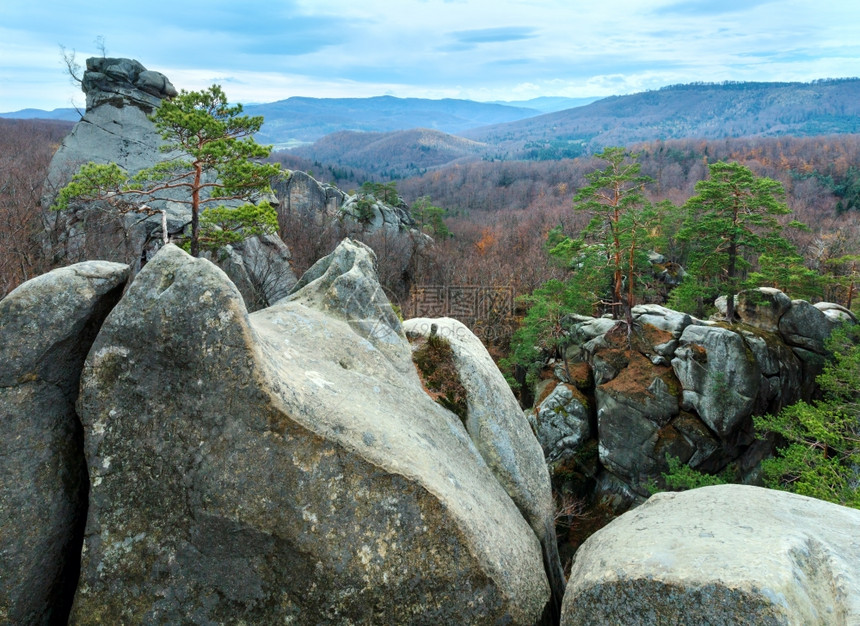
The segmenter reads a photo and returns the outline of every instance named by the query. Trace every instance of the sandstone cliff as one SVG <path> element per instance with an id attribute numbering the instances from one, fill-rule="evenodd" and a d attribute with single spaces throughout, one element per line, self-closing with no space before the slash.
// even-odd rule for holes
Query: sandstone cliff
<path id="1" fill-rule="evenodd" d="M 176 89 L 164 75 L 147 69 L 134 59 L 90 58 L 81 84 L 87 98 L 87 112 L 64 140 L 52 159 L 42 197 L 46 228 L 45 239 L 51 255 L 67 262 L 96 258 L 128 263 L 134 274 L 162 245 L 162 216 L 133 213 L 121 215 L 98 203 L 82 203 L 60 214 L 49 209 L 57 193 L 71 178 L 80 166 L 88 162 L 116 163 L 131 175 L 172 156 L 161 152 L 162 140 L 149 117 L 162 100 L 177 95 Z M 289 265 L 290 251 L 277 236 L 268 235 L 223 248 L 213 258 L 239 287 L 248 306 L 252 309 L 260 308 L 285 296 L 296 280 Z M 187 205 L 166 200 L 152 203 L 152 209 L 165 211 L 168 235 L 180 235 L 190 224 L 191 214 Z"/>
<path id="2" fill-rule="evenodd" d="M 539 545 L 552 519 L 546 466 L 528 428 L 500 420 L 494 427 L 501 447 L 475 442 L 458 417 L 438 405 L 422 389 L 402 327 L 375 279 L 373 253 L 366 247 L 348 240 L 306 274 L 286 300 L 250 315 L 237 288 L 219 268 L 168 244 L 139 273 L 99 329 L 82 370 L 80 360 L 66 368 L 81 387 L 75 411 L 61 419 L 83 430 L 83 438 L 50 447 L 75 446 L 67 472 L 79 471 L 85 457 L 90 487 L 81 568 L 70 623 L 275 623 L 538 623 L 553 614 L 544 560 L 549 544 Z M 3 512 L 20 505 L 31 528 L 15 530 L 7 522 L 9 544 L 17 549 L 39 530 L 53 541 L 68 517 L 57 517 L 47 496 L 33 486 L 23 500 L 6 486 L 2 491 Z M 26 345 L 27 319 L 51 319 L 28 282 L 3 302 L 5 338 L 9 346 Z M 42 430 L 29 416 L 50 399 L 36 390 L 13 417 L 15 431 Z M 26 370 L 38 373 L 53 363 L 55 352 L 36 351 Z M 13 588 L 4 609 L 10 618 L 31 610 Z M 74 579 L 39 564 L 36 569 L 48 587 Z M 42 278 L 52 285 L 63 272 L 82 277 L 93 271 L 80 264 Z M 31 380 L 16 370 L 7 383 L 18 397 Z M 73 556 L 78 536 L 47 561 Z M 481 416 L 486 398 L 475 394 L 472 411 Z M 77 303 L 79 287 L 71 286 L 64 296 Z M 14 455 L 4 455 L 2 471 L 8 475 Z M 519 477 L 513 498 L 506 475 Z M 23 487 L 37 480 L 18 472 Z M 3 571 L 14 564 L 4 554 Z"/>
<path id="3" fill-rule="evenodd" d="M 714 473 L 730 467 L 738 480 L 756 484 L 758 462 L 770 450 L 771 442 L 756 440 L 751 416 L 777 412 L 795 401 L 814 397 L 816 379 L 826 359 L 825 340 L 838 324 L 857 321 L 849 311 L 836 305 L 793 300 L 775 289 L 764 288 L 741 293 L 738 297 L 739 324 L 699 320 L 657 305 L 640 305 L 633 308 L 634 328 L 629 341 L 625 327 L 608 318 L 570 317 L 567 328 L 569 341 L 564 360 L 549 364 L 545 379 L 537 386 L 535 407 L 528 415 L 553 473 L 557 490 L 608 502 L 618 512 L 644 501 L 654 487 L 660 486 L 671 456 L 696 470 Z"/>

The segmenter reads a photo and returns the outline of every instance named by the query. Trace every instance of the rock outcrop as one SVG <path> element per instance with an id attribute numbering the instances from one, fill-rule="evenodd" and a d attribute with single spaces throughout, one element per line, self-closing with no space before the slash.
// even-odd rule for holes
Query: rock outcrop
<path id="1" fill-rule="evenodd" d="M 568 383 L 558 383 L 535 407 L 534 411 L 529 416 L 529 421 L 542 448 L 547 462 L 552 463 L 564 458 L 579 449 L 592 435 L 588 409 L 588 401 L 576 387 Z"/>
<path id="2" fill-rule="evenodd" d="M 456 416 L 432 401 L 422 389 L 399 322 L 373 287 L 370 252 L 347 241 L 299 284 L 289 299 L 250 315 L 233 283 L 207 260 L 192 258 L 168 244 L 144 267 L 101 329 L 84 368 L 78 405 L 85 432 L 91 490 L 80 582 L 71 617 L 72 623 L 188 622 L 309 623 L 537 623 L 547 609 L 550 593 L 537 537 Z"/>
<path id="3" fill-rule="evenodd" d="M 667 455 L 702 472 L 718 472 L 732 462 L 737 476 L 744 480 L 766 451 L 767 442 L 755 442 L 752 416 L 777 411 L 801 398 L 812 399 L 825 357 L 825 340 L 836 326 L 851 318 L 851 313 L 832 305 L 793 301 L 775 289 L 761 289 L 740 293 L 736 302 L 740 324 L 699 320 L 654 304 L 633 307 L 634 331 L 629 340 L 625 328 L 611 319 L 571 316 L 566 322 L 569 341 L 565 357 L 567 368 L 552 364 L 557 380 L 553 394 L 541 396 L 529 418 L 551 467 L 568 473 L 571 462 L 596 443 L 601 470 L 612 477 L 597 476 L 587 489 L 611 499 L 621 510 L 645 500 L 653 483 L 659 484 L 668 468 Z M 578 485 L 579 495 L 589 497 L 595 493 Z M 557 482 L 556 489 L 572 489 Z M 601 493 L 604 484 L 610 492 Z"/>
<path id="4" fill-rule="evenodd" d="M 81 427 L 74 409 L 83 361 L 106 315 L 119 299 L 129 273 L 128 266 L 105 262 L 86 262 L 53 271 L 21 285 L 0 302 L 0 414 L 4 430 L 0 443 L 0 616 L 0 624 L 62 624 L 68 614 L 77 579 L 87 500 L 87 483 Z"/>
<path id="5" fill-rule="evenodd" d="M 646 624 L 796 624 L 815 625 L 860 623 L 860 544 L 857 540 L 860 511 L 793 494 L 740 485 L 726 485 L 683 492 L 657 494 L 640 507 L 621 516 L 590 537 L 576 554 L 564 603 L 561 625 Z"/>
<path id="6" fill-rule="evenodd" d="M 408 337 L 417 338 L 439 337 L 451 346 L 459 380 L 465 390 L 467 402 L 464 424 L 469 435 L 496 478 L 520 510 L 541 542 L 549 577 L 559 604 L 564 590 L 564 577 L 557 550 L 554 522 L 555 507 L 552 498 L 550 479 L 542 451 L 516 398 L 484 345 L 463 323 L 451 318 L 414 318 L 404 322 L 404 329 Z"/>
<path id="7" fill-rule="evenodd" d="M 336 225 L 348 236 L 377 235 L 387 237 L 410 238 L 413 246 L 420 247 L 430 242 L 430 238 L 418 229 L 405 204 L 392 205 L 382 201 L 369 194 L 360 193 L 348 194 L 332 185 L 321 183 L 305 172 L 292 170 L 288 180 L 276 184 L 275 189 L 279 199 L 279 216 L 282 222 L 295 215 L 317 226 Z"/>
<path id="8" fill-rule="evenodd" d="M 98 163 L 116 163 L 131 175 L 172 156 L 161 152 L 162 139 L 149 117 L 164 99 L 177 95 L 176 89 L 164 75 L 147 69 L 137 61 L 129 59 L 89 58 L 81 85 L 87 97 L 87 112 L 64 140 L 52 159 L 42 197 L 46 226 L 45 238 L 51 254 L 67 261 L 97 258 L 128 263 L 135 273 L 162 245 L 162 216 L 136 213 L 119 214 L 97 203 L 83 203 L 61 213 L 50 210 L 58 192 L 71 178 L 81 165 L 91 161 Z M 289 264 L 289 249 L 274 235 L 223 248 L 212 257 L 239 287 L 249 307 L 255 309 L 273 302 L 287 294 L 296 280 Z M 165 200 L 150 203 L 152 209 L 165 212 L 168 233 L 172 236 L 180 234 L 190 225 L 191 213 L 186 204 Z"/>
<path id="9" fill-rule="evenodd" d="M 136 60 L 120 58 L 92 57 L 86 61 L 86 71 L 82 79 L 82 88 L 87 96 L 86 109 L 91 110 L 104 103 L 112 103 L 120 107 L 129 101 L 142 108 L 152 110 L 157 107 L 162 99 L 177 96 L 178 92 L 166 76 L 159 72 L 148 70 Z"/>
<path id="10" fill-rule="evenodd" d="M 278 183 L 275 189 L 279 197 L 279 212 L 282 216 L 296 213 L 318 224 L 335 217 L 348 194 L 342 191 L 335 186 L 319 182 L 309 174 L 298 170 L 292 170 L 289 179 Z"/>

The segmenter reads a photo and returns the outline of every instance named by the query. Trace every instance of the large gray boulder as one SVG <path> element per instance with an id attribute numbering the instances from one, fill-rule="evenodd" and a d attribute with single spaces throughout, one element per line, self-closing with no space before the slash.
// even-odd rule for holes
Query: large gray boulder
<path id="1" fill-rule="evenodd" d="M 821 354 L 826 354 L 825 343 L 831 332 L 842 323 L 827 315 L 820 308 L 802 300 L 793 300 L 790 308 L 781 318 L 779 324 L 779 331 L 786 342 L 790 345 Z"/>
<path id="2" fill-rule="evenodd" d="M 3 426 L 0 453 L 0 624 L 62 624 L 67 616 L 76 582 L 86 505 L 87 484 L 81 427 L 74 409 L 83 361 L 105 317 L 119 299 L 130 269 L 126 265 L 93 261 L 58 269 L 23 284 L 0 301 L 0 422 Z"/>
<path id="3" fill-rule="evenodd" d="M 297 281 L 292 271 L 290 263 L 292 256 L 288 246 L 276 235 L 271 234 L 252 237 L 224 247 L 214 255 L 214 261 L 221 267 L 243 295 L 246 305 L 250 311 L 258 310 L 287 297 Z"/>
<path id="4" fill-rule="evenodd" d="M 671 363 L 675 373 L 682 386 L 682 408 L 695 411 L 720 438 L 729 439 L 751 414 L 758 396 L 761 373 L 759 366 L 740 334 L 724 327 L 691 325 L 686 328 L 680 338 L 680 344 Z"/>
<path id="5" fill-rule="evenodd" d="M 667 453 L 673 456 L 689 458 L 694 452 L 690 446 L 669 445 L 667 434 L 672 433 L 671 441 L 681 445 L 685 441 L 667 426 L 679 414 L 678 385 L 670 368 L 666 366 L 654 366 L 643 355 L 632 353 L 628 365 L 613 379 L 595 388 L 600 462 L 610 471 L 641 493 L 647 493 L 646 482 L 665 466 L 665 457 Z"/>
<path id="6" fill-rule="evenodd" d="M 561 323 L 566 335 L 565 366 L 562 370 L 557 359 L 548 359 L 533 395 L 538 401 L 529 417 L 549 463 L 557 466 L 562 457 L 576 460 L 587 450 L 597 450 L 600 463 L 586 497 L 607 495 L 614 502 L 628 503 L 649 494 L 652 484 L 663 484 L 671 458 L 705 473 L 728 471 L 753 484 L 761 479 L 755 467 L 774 444 L 772 439 L 755 440 L 753 416 L 776 412 L 799 400 L 813 400 L 817 391 L 816 377 L 825 366 L 825 339 L 838 324 L 854 321 L 850 313 L 839 305 L 793 301 L 776 289 L 761 288 L 738 294 L 737 307 L 740 323 L 703 321 L 655 304 L 643 304 L 632 307 L 633 326 L 628 334 L 626 325 L 606 317 L 566 316 Z M 582 478 L 566 464 L 553 474 L 555 491 L 583 493 Z M 547 398 L 547 386 L 583 395 L 575 410 L 562 409 L 557 398 Z M 584 429 L 576 426 L 590 423 L 598 427 L 589 440 L 583 438 Z M 623 482 L 624 490 L 614 488 Z"/>
<path id="7" fill-rule="evenodd" d="M 533 624 L 541 618 L 550 595 L 537 537 L 478 451 L 457 417 L 433 402 L 422 389 L 414 368 L 405 372 L 394 345 L 399 329 L 386 315 L 376 333 L 364 321 L 350 325 L 348 310 L 363 315 L 382 300 L 362 290 L 370 284 L 357 277 L 361 251 L 343 250 L 330 262 L 289 299 L 249 316 L 236 288 L 214 265 L 166 245 L 141 272 L 102 329 L 84 368 L 79 402 L 92 487 L 80 584 L 71 617 L 73 623 L 496 623 Z M 353 308 L 347 291 L 351 283 L 359 289 Z M 336 267 L 347 267 L 340 280 L 333 274 Z"/>
<path id="8" fill-rule="evenodd" d="M 788 624 L 823 625 L 860 623 L 860 544 L 857 540 L 860 511 L 793 494 L 740 485 L 727 485 L 674 493 L 659 493 L 636 509 L 625 514 L 590 537 L 575 555 L 563 608 L 561 625 L 645 624 Z"/>
<path id="9" fill-rule="evenodd" d="M 827 302 L 818 302 L 813 305 L 824 313 L 832 321 L 839 324 L 844 323 L 851 323 L 856 324 L 858 321 L 856 315 L 851 311 L 845 307 L 838 304 Z"/>
<path id="10" fill-rule="evenodd" d="M 82 79 L 82 88 L 87 95 L 87 109 L 95 109 L 99 104 L 112 103 L 117 106 L 123 106 L 128 100 L 143 108 L 155 108 L 162 99 L 177 96 L 178 92 L 166 76 L 158 72 L 148 70 L 136 60 L 121 58 L 93 57 L 86 60 L 86 71 Z"/>
<path id="11" fill-rule="evenodd" d="M 322 224 L 336 218 L 340 208 L 347 196 L 343 191 L 331 185 L 319 182 L 309 174 L 298 170 L 292 170 L 288 179 L 277 183 L 275 188 L 280 198 L 280 203 L 278 209 L 279 215 L 284 218 L 292 214 L 297 214 L 313 223 Z"/>
<path id="12" fill-rule="evenodd" d="M 785 313 L 792 307 L 792 300 L 779 289 L 763 287 L 755 289 L 743 291 L 737 295 L 735 306 L 735 313 L 742 322 L 769 332 L 778 332 L 780 320 Z"/>
<path id="13" fill-rule="evenodd" d="M 565 383 L 559 383 L 537 404 L 529 419 L 547 462 L 552 463 L 574 454 L 592 435 L 589 416 L 587 399 L 572 385 Z"/>
<path id="14" fill-rule="evenodd" d="M 414 318 L 404 322 L 403 326 L 408 336 L 426 338 L 433 334 L 450 342 L 460 380 L 467 392 L 467 408 L 465 427 L 485 461 L 526 517 L 541 539 L 554 512 L 548 472 L 540 445 L 534 435 L 522 410 L 500 371 L 482 343 L 463 323 L 451 318 Z"/>
<path id="15" fill-rule="evenodd" d="M 339 210 L 339 217 L 344 223 L 348 230 L 364 232 L 369 234 L 378 233 L 385 236 L 398 236 L 411 235 L 417 239 L 416 243 L 420 245 L 430 240 L 416 229 L 414 221 L 404 206 L 394 206 L 386 203 L 368 194 L 347 195 Z"/>
<path id="16" fill-rule="evenodd" d="M 678 341 L 686 326 L 702 323 L 688 314 L 679 312 L 656 304 L 641 304 L 633 307 L 631 312 L 635 321 L 639 326 L 639 331 L 653 351 L 649 355 L 656 364 L 669 364 L 663 359 L 671 359 L 678 344 Z"/>
<path id="17" fill-rule="evenodd" d="M 739 333 L 755 359 L 761 373 L 759 388 L 759 395 L 753 410 L 755 414 L 763 414 L 767 412 L 777 412 L 785 406 L 792 404 L 801 398 L 804 384 L 802 377 L 802 366 L 800 360 L 793 351 L 778 335 L 763 331 L 740 328 Z"/>
<path id="18" fill-rule="evenodd" d="M 487 465 L 520 510 L 542 544 L 552 585 L 560 603 L 564 587 L 563 573 L 557 550 L 554 522 L 555 507 L 552 497 L 549 473 L 542 450 L 516 398 L 484 345 L 463 323 L 451 318 L 413 318 L 403 323 L 407 336 L 427 338 L 434 335 L 448 341 L 452 349 L 455 367 L 466 393 L 467 407 L 464 423 L 467 431 Z"/>
<path id="19" fill-rule="evenodd" d="M 335 228 L 349 236 L 372 236 L 385 237 L 408 242 L 411 248 L 420 248 L 431 243 L 431 239 L 420 231 L 408 210 L 408 206 L 401 200 L 395 205 L 384 202 L 367 193 L 348 194 L 332 185 L 318 181 L 309 174 L 301 171 L 293 170 L 287 180 L 277 182 L 274 187 L 279 199 L 278 213 L 281 223 L 292 225 L 296 223 L 292 218 L 296 218 L 319 227 Z"/>
<path id="20" fill-rule="evenodd" d="M 411 358 L 411 352 L 400 321 L 376 278 L 376 255 L 366 244 L 350 239 L 344 239 L 332 253 L 321 259 L 305 272 L 290 293 L 288 300 L 323 311 L 346 322 L 359 336 L 373 344 L 375 348 L 388 357 L 401 373 L 417 378 Z"/>
<path id="21" fill-rule="evenodd" d="M 89 58 L 81 85 L 87 96 L 87 112 L 63 141 L 52 159 L 43 191 L 42 203 L 46 225 L 45 240 L 52 256 L 70 261 L 97 258 L 128 263 L 134 273 L 158 250 L 163 239 L 162 214 L 120 213 L 103 203 L 79 203 L 60 213 L 50 210 L 59 190 L 68 183 L 79 168 L 89 162 L 117 164 L 131 175 L 178 155 L 162 153 L 163 140 L 149 117 L 164 99 L 177 95 L 176 90 L 163 74 L 148 70 L 137 61 L 131 59 Z M 256 310 L 286 295 L 296 280 L 289 264 L 289 253 L 285 244 L 274 236 L 250 239 L 235 246 L 228 246 L 211 255 L 212 260 L 220 265 L 238 286 L 250 309 Z M 148 203 L 151 209 L 164 212 L 169 237 L 180 235 L 190 227 L 191 212 L 187 203 L 177 202 L 178 196 L 166 192 L 161 199 Z"/>

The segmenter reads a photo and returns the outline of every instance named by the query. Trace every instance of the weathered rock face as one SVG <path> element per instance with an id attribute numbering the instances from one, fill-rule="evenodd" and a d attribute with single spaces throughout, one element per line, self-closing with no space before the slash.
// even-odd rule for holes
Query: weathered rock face
<path id="1" fill-rule="evenodd" d="M 792 307 L 792 301 L 782 292 L 773 288 L 760 288 L 758 289 L 745 291 L 739 294 L 735 303 L 735 313 L 742 322 L 770 332 L 778 332 L 780 319 Z"/>
<path id="2" fill-rule="evenodd" d="M 789 345 L 801 348 L 821 354 L 826 354 L 824 343 L 834 328 L 841 323 L 829 317 L 820 309 L 807 302 L 800 300 L 793 300 L 791 306 L 779 320 L 779 331 Z"/>
<path id="3" fill-rule="evenodd" d="M 463 323 L 451 318 L 413 318 L 403 323 L 407 336 L 428 338 L 433 334 L 450 342 L 459 379 L 466 391 L 467 405 L 465 428 L 487 465 L 527 520 L 542 544 L 551 584 L 560 604 L 564 588 L 564 577 L 557 550 L 554 517 L 555 510 L 552 498 L 550 481 L 543 453 L 516 398 L 482 342 Z"/>
<path id="4" fill-rule="evenodd" d="M 839 323 L 857 323 L 858 321 L 856 316 L 848 309 L 838 304 L 826 302 L 820 302 L 813 305 L 824 313 L 831 321 Z"/>
<path id="5" fill-rule="evenodd" d="M 172 156 L 160 152 L 163 141 L 149 117 L 164 98 L 175 96 L 177 92 L 168 79 L 158 72 L 149 71 L 137 61 L 129 59 L 90 58 L 81 85 L 87 96 L 87 112 L 65 139 L 52 159 L 41 201 L 47 222 L 46 235 L 55 257 L 73 261 L 89 258 L 99 258 L 131 264 L 133 274 L 162 244 L 162 215 L 145 216 L 138 213 L 119 214 L 107 207 L 96 204 L 83 204 L 60 214 L 50 210 L 57 193 L 71 178 L 80 166 L 88 162 L 116 163 L 131 175 Z M 296 280 L 289 265 L 289 250 L 274 235 L 223 248 L 212 257 L 239 287 L 249 307 L 254 310 L 285 296 Z M 151 202 L 152 209 L 165 211 L 169 235 L 180 234 L 191 223 L 190 209 L 184 204 L 171 201 Z"/>
<path id="6" fill-rule="evenodd" d="M 682 406 L 688 410 L 695 410 L 712 431 L 722 438 L 728 439 L 751 414 L 758 391 L 761 374 L 758 364 L 745 344 L 741 335 L 729 329 L 711 326 L 688 326 L 682 335 L 672 363 L 673 368 L 683 388 Z"/>
<path id="7" fill-rule="evenodd" d="M 832 330 L 851 315 L 832 305 L 792 301 L 778 290 L 762 289 L 739 294 L 737 312 L 743 323 L 707 322 L 653 304 L 633 307 L 634 331 L 629 341 L 625 330 L 612 319 L 571 316 L 566 320 L 569 341 L 564 358 L 576 375 L 556 369 L 556 378 L 567 384 L 577 378 L 577 388 L 560 384 L 557 388 L 581 392 L 580 409 L 561 412 L 555 399 L 541 398 L 531 420 L 551 467 L 564 474 L 571 466 L 559 460 L 580 458 L 584 450 L 597 447 L 601 471 L 611 473 L 614 479 L 601 480 L 598 473 L 593 488 L 622 509 L 642 501 L 668 468 L 667 455 L 700 471 L 716 472 L 733 463 L 739 477 L 745 477 L 766 450 L 766 443 L 755 443 L 751 416 L 779 410 L 815 392 L 815 378 L 824 365 L 824 342 Z M 575 414 L 574 424 L 597 424 L 596 434 L 580 436 L 586 429 L 561 424 L 560 416 Z M 567 478 L 556 479 L 556 488 L 562 490 L 573 487 L 558 482 Z M 612 487 L 611 493 L 600 493 L 603 483 Z M 618 495 L 629 492 L 637 495 L 619 500 Z M 615 479 L 627 486 L 622 490 Z"/>
<path id="8" fill-rule="evenodd" d="M 435 328 L 435 334 L 450 342 L 460 380 L 467 391 L 468 404 L 465 422 L 466 429 L 486 462 L 540 537 L 554 513 L 549 479 L 542 451 L 529 426 L 527 419 L 506 382 L 481 341 L 463 323 L 451 318 L 414 318 L 404 322 L 404 329 L 409 336 L 429 337 Z"/>
<path id="9" fill-rule="evenodd" d="M 177 96 L 178 92 L 168 79 L 161 73 L 148 70 L 137 61 L 131 59 L 117 58 L 94 57 L 87 59 L 85 72 L 82 82 L 82 88 L 87 95 L 87 111 L 105 103 L 112 103 L 121 107 L 129 100 L 142 108 L 154 109 L 162 99 Z"/>
<path id="10" fill-rule="evenodd" d="M 305 172 L 293 170 L 287 180 L 279 183 L 276 188 L 280 200 L 279 211 L 280 215 L 287 215 L 291 213 L 297 213 L 316 223 L 322 223 L 328 219 L 334 218 L 347 195 L 339 189 L 331 185 L 321 183 Z"/>
<path id="11" fill-rule="evenodd" d="M 279 199 L 279 216 L 283 224 L 288 222 L 289 216 L 296 215 L 316 225 L 336 225 L 348 236 L 375 235 L 411 239 L 411 246 L 419 248 L 430 243 L 429 237 L 418 230 L 405 204 L 394 206 L 381 201 L 368 194 L 349 194 L 329 184 L 321 183 L 305 172 L 291 170 L 289 179 L 274 186 Z"/>
<path id="12" fill-rule="evenodd" d="M 857 540 L 860 511 L 797 495 L 741 485 L 726 485 L 683 492 L 657 494 L 642 506 L 621 516 L 589 538 L 576 554 L 564 603 L 561 625 L 634 624 L 852 624 L 860 621 L 860 544 Z"/>
<path id="13" fill-rule="evenodd" d="M 547 462 L 551 463 L 564 458 L 578 449 L 592 435 L 587 406 L 587 401 L 575 386 L 565 383 L 560 383 L 555 386 L 545 399 L 539 402 L 529 417 L 529 421 L 542 448 Z"/>
<path id="14" fill-rule="evenodd" d="M 371 196 L 359 194 L 346 197 L 344 202 L 340 209 L 340 218 L 345 221 L 350 229 L 357 229 L 369 233 L 381 232 L 389 236 L 402 236 L 406 234 L 410 234 L 422 240 L 426 237 L 415 229 L 415 223 L 404 206 L 393 206 L 385 203 Z"/>
<path id="15" fill-rule="evenodd" d="M 375 278 L 375 256 L 371 249 L 363 243 L 346 238 L 333 253 L 321 259 L 305 272 L 293 289 L 289 297 L 290 301 L 297 302 L 323 311 L 346 322 L 359 336 L 372 343 L 377 350 L 384 354 L 403 375 L 417 378 L 411 359 L 411 353 L 401 324 L 383 290 Z"/>
<path id="16" fill-rule="evenodd" d="M 120 297 L 129 272 L 128 266 L 105 262 L 86 262 L 53 271 L 23 284 L 0 301 L 0 411 L 4 432 L 0 442 L 0 574 L 0 623 L 21 624 L 61 624 L 67 617 L 75 587 L 86 508 L 87 483 L 81 427 L 74 410 L 81 367 L 102 321 Z"/>
<path id="17" fill-rule="evenodd" d="M 237 290 L 219 269 L 167 245 L 141 272 L 100 332 L 83 371 L 79 409 L 86 434 L 86 454 L 92 484 L 80 584 L 71 617 L 73 623 L 171 622 L 336 623 L 536 623 L 547 606 L 549 591 L 537 538 L 464 429 L 458 418 L 432 401 L 421 388 L 414 368 L 405 369 L 399 353 L 410 353 L 395 316 L 384 316 L 373 326 L 344 319 L 383 304 L 359 275 L 364 269 L 363 248 L 346 244 L 307 278 L 289 299 L 249 316 Z"/>
<path id="18" fill-rule="evenodd" d="M 147 117 L 157 108 L 163 98 L 175 96 L 177 91 L 163 75 L 146 70 L 139 62 L 129 59 L 89 58 L 81 86 L 87 97 L 86 113 L 63 142 L 52 161 L 47 178 L 44 203 L 46 207 L 52 202 L 57 192 L 71 177 L 80 166 L 91 161 L 102 163 L 114 162 L 130 173 L 152 166 L 160 159 L 159 151 L 162 141 L 153 124 Z M 141 89 L 151 81 L 142 82 L 141 76 L 155 75 L 164 80 L 165 86 L 161 91 Z M 68 233 L 71 238 L 76 233 Z"/>

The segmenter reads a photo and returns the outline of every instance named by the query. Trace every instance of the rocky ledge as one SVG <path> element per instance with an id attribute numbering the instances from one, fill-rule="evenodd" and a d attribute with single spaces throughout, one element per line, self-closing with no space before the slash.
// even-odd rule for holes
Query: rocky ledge
<path id="1" fill-rule="evenodd" d="M 717 473 L 731 465 L 739 481 L 756 482 L 756 467 L 773 442 L 756 440 L 752 416 L 776 412 L 793 402 L 814 398 L 816 376 L 822 371 L 826 356 L 825 341 L 835 327 L 857 321 L 851 313 L 839 305 L 792 300 L 779 290 L 764 288 L 738 294 L 738 323 L 701 320 L 654 304 L 633 307 L 634 328 L 629 337 L 625 326 L 607 318 L 571 316 L 567 321 L 568 344 L 564 358 L 550 364 L 534 392 L 537 400 L 529 418 L 552 469 L 557 490 L 609 501 L 618 513 L 643 502 L 668 469 L 668 456 L 702 472 Z"/>
<path id="2" fill-rule="evenodd" d="M 542 450 L 484 347 L 463 325 L 451 319 L 399 321 L 376 280 L 373 254 L 366 246 L 347 240 L 304 275 L 287 298 L 250 315 L 238 289 L 218 267 L 167 244 L 127 286 L 129 267 L 102 261 L 77 264 L 29 281 L 0 301 L 0 402 L 6 435 L 0 457 L 0 623 L 69 623 L 538 624 L 672 623 L 851 624 L 860 620 L 860 554 L 856 540 L 859 512 L 795 495 L 736 485 L 654 496 L 593 535 L 577 553 L 565 591 L 552 531 L 553 511 Z M 636 314 L 649 339 L 637 356 L 613 357 L 609 320 L 579 320 L 593 378 L 602 386 L 653 366 L 663 368 L 637 396 L 627 396 L 611 385 L 600 393 L 625 409 L 632 424 L 651 419 L 683 395 L 664 360 L 687 349 L 701 368 L 734 342 L 723 328 L 646 306 Z M 413 365 L 413 347 L 445 343 L 463 400 L 456 415 L 435 401 Z M 801 369 L 768 365 L 752 325 L 736 330 L 762 380 Z M 544 414 L 560 412 L 581 394 L 573 377 L 542 400 Z M 794 330 L 790 309 L 811 313 L 804 305 L 790 303 L 774 327 Z M 604 437 L 599 454 L 618 467 L 611 438 Z M 737 434 L 730 421 L 714 421 L 714 429 Z M 704 447 L 691 451 L 704 460 L 717 453 Z M 714 332 L 715 342 L 702 343 L 702 332 Z M 760 397 L 733 384 L 732 393 Z M 716 437 L 704 421 L 701 438 Z M 685 433 L 674 415 L 670 426 Z"/>
<path id="3" fill-rule="evenodd" d="M 84 431 L 68 472 L 88 467 L 89 498 L 72 504 L 79 516 L 86 509 L 86 529 L 58 552 L 68 558 L 83 554 L 70 619 L 71 623 L 284 623 L 550 623 L 554 612 L 543 553 L 555 543 L 540 541 L 553 522 L 547 470 L 521 410 L 510 406 L 511 415 L 479 418 L 486 428 L 518 430 L 483 442 L 469 434 L 459 417 L 439 406 L 422 388 L 404 332 L 376 280 L 372 251 L 348 240 L 307 272 L 288 299 L 250 315 L 237 288 L 219 268 L 167 244 L 140 272 L 98 330 L 85 362 L 65 363 L 70 377 L 80 376 L 80 393 L 62 419 Z M 37 489 L 24 499 L 4 484 L 1 497 L 5 517 L 22 510 L 30 529 L 4 524 L 3 572 L 13 565 L 7 555 L 20 553 L 38 528 L 52 538 L 63 524 Z M 5 346 L 27 345 L 27 328 L 41 328 L 51 316 L 29 282 L 4 299 Z M 43 568 L 59 556 L 40 553 L 40 559 L 18 558 L 15 580 L 52 586 L 74 587 L 75 573 Z M 0 615 L 9 619 L 35 614 L 5 576 L 0 587 Z M 42 428 L 33 417 L 47 400 L 36 390 L 13 417 L 12 432 Z M 38 349 L 25 370 L 39 373 L 56 353 Z M 23 370 L 6 382 L 16 398 L 32 383 Z M 73 303 L 94 290 L 74 285 L 57 287 Z M 478 370 L 472 378 L 485 388 L 499 381 Z M 3 455 L 1 472 L 10 476 L 10 455 Z M 42 479 L 17 473 L 23 486 Z M 66 271 L 80 277 L 87 268 L 74 266 Z"/>

